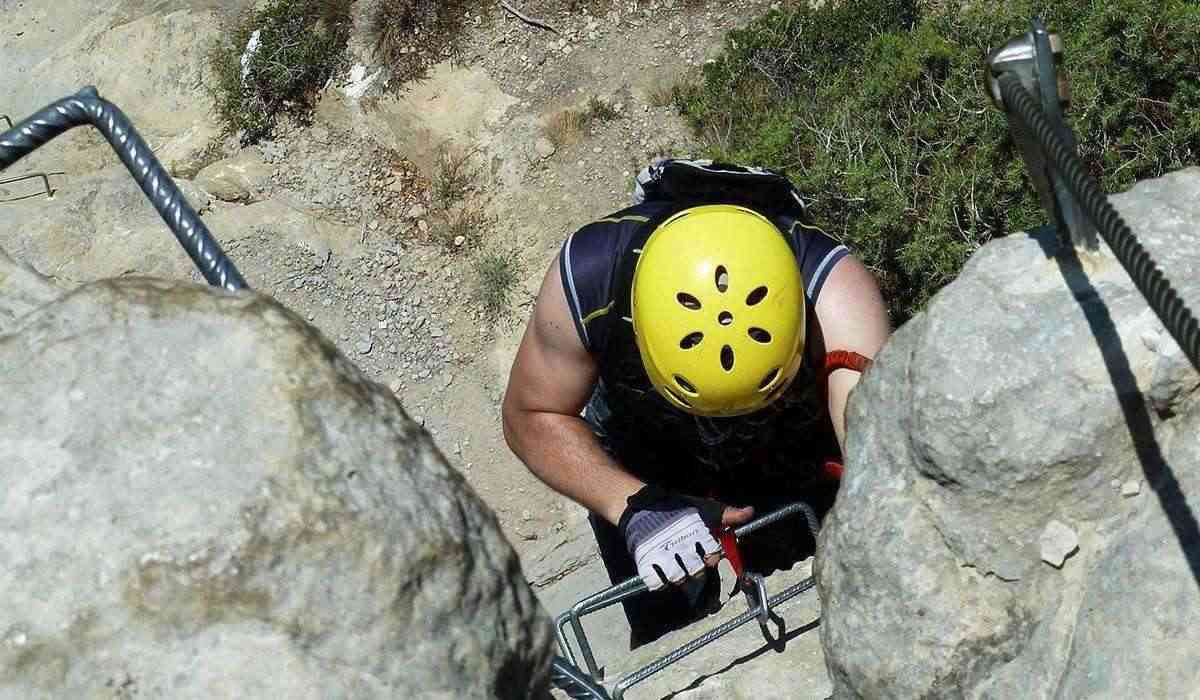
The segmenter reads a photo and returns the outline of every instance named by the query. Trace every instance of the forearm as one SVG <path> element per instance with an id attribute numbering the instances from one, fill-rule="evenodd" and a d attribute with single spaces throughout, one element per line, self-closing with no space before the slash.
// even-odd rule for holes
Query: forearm
<path id="1" fill-rule="evenodd" d="M 511 449 L 539 479 L 556 491 L 579 503 L 589 510 L 615 525 L 624 509 L 627 498 L 645 484 L 630 474 L 605 452 L 587 424 L 578 417 L 546 412 L 510 411 L 504 417 L 505 437 Z"/>

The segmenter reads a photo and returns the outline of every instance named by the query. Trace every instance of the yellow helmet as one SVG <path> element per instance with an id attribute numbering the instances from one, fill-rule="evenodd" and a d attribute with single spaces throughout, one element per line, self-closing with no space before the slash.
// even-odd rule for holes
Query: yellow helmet
<path id="1" fill-rule="evenodd" d="M 805 299 L 801 274 L 794 255 L 783 235 L 768 219 L 751 210 L 733 205 L 708 205 L 687 209 L 666 220 L 647 238 L 633 274 L 631 307 L 636 342 L 645 368 L 656 390 L 671 404 L 690 413 L 703 416 L 733 416 L 752 412 L 776 400 L 793 380 L 801 364 L 805 329 Z"/>

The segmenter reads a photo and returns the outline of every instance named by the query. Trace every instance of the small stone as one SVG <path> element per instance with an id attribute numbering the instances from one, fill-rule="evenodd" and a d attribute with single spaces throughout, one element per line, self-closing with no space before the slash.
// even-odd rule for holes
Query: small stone
<path id="1" fill-rule="evenodd" d="M 1115 489 L 1120 489 L 1122 482 L 1118 479 L 1113 478 L 1110 483 L 1111 487 Z"/>
<path id="2" fill-rule="evenodd" d="M 424 417 L 420 415 L 415 415 L 414 417 L 413 415 L 413 420 L 418 424 L 423 426 L 425 421 Z"/>
<path id="3" fill-rule="evenodd" d="M 429 229 L 429 225 L 427 221 L 423 219 L 420 219 L 417 224 L 419 230 L 423 233 L 427 233 Z"/>
<path id="4" fill-rule="evenodd" d="M 596 154 L 600 154 L 603 152 L 603 148 L 599 146 L 593 148 L 593 152 Z"/>
<path id="5" fill-rule="evenodd" d="M 420 203 L 415 203 L 409 210 L 407 214 L 407 218 L 412 219 L 420 219 L 426 215 L 427 211 L 426 207 Z"/>
<path id="6" fill-rule="evenodd" d="M 368 227 L 371 231 L 375 231 L 379 229 L 379 222 L 377 221 L 372 221 L 369 225 L 369 227 Z"/>
<path id="7" fill-rule="evenodd" d="M 373 338 L 369 336 L 364 336 L 357 344 L 356 348 L 359 354 L 366 355 L 372 351 L 373 347 Z"/>
<path id="8" fill-rule="evenodd" d="M 528 522 L 532 520 L 533 518 L 532 512 L 529 510 L 524 510 L 522 513 L 522 521 Z"/>
<path id="9" fill-rule="evenodd" d="M 1131 497 L 1140 494 L 1141 486 L 1140 480 L 1131 480 L 1124 483 L 1121 487 L 1121 495 L 1125 497 Z"/>
<path id="10" fill-rule="evenodd" d="M 551 157 L 555 153 L 557 149 L 553 142 L 546 138 L 544 137 L 537 139 L 534 147 L 535 151 L 540 158 L 545 159 Z"/>
<path id="11" fill-rule="evenodd" d="M 1056 520 L 1052 520 L 1047 524 L 1040 537 L 1041 560 L 1057 568 L 1061 568 L 1067 558 L 1079 550 L 1079 546 L 1077 533 L 1070 527 Z"/>
<path id="12" fill-rule="evenodd" d="M 462 235 L 459 235 L 454 238 L 453 243 L 454 247 L 462 247 L 466 241 L 466 237 Z"/>
<path id="13" fill-rule="evenodd" d="M 430 332 L 430 336 L 433 338 L 440 338 L 444 336 L 444 332 L 441 328 L 437 327 L 433 327 Z"/>

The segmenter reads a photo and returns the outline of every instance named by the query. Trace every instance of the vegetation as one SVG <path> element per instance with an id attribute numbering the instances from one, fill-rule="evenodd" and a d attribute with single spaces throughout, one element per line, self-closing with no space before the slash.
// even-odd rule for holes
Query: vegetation
<path id="1" fill-rule="evenodd" d="M 289 114 L 303 118 L 309 113 L 316 94 L 343 64 L 344 51 L 351 30 L 350 9 L 352 3 L 346 0 L 272 0 L 260 9 L 248 9 L 225 33 L 225 39 L 211 47 L 209 58 L 215 79 L 212 91 L 219 115 L 230 132 L 241 132 L 245 141 L 252 142 L 270 133 L 280 115 Z M 257 49 L 250 53 L 247 48 L 257 32 Z"/>
<path id="2" fill-rule="evenodd" d="M 425 77 L 429 67 L 447 58 L 457 55 L 463 22 L 470 9 L 478 12 L 478 3 L 462 0 L 384 0 L 377 3 L 369 22 L 369 31 L 377 57 L 391 69 L 394 85 L 398 86 L 407 82 Z"/>
<path id="3" fill-rule="evenodd" d="M 478 149 L 464 149 L 448 143 L 439 148 L 437 169 L 431 183 L 435 200 L 445 209 L 464 199 L 474 183 L 478 173 L 471 161 Z"/>
<path id="4" fill-rule="evenodd" d="M 570 145 L 579 141 L 586 130 L 596 123 L 606 123 L 620 118 L 620 114 L 611 104 L 593 95 L 584 109 L 564 109 L 551 116 L 543 129 L 544 135 L 556 146 Z"/>
<path id="5" fill-rule="evenodd" d="M 474 261 L 475 282 L 472 291 L 473 300 L 488 323 L 494 323 L 508 316 L 513 297 L 517 290 L 524 268 L 520 253 L 517 249 L 497 246 L 482 252 Z"/>
<path id="6" fill-rule="evenodd" d="M 896 323 L 905 321 L 957 273 L 971 252 L 991 238 L 1046 222 L 1001 113 L 989 105 L 981 86 L 983 60 L 989 50 L 1028 30 L 1029 19 L 1036 15 L 1063 37 L 1073 102 L 1067 116 L 1079 136 L 1081 156 L 1108 192 L 1124 189 L 1137 180 L 1196 163 L 1200 141 L 1200 7 L 1184 0 L 1103 0 L 1092 2 L 931 3 L 914 0 L 831 0 L 814 9 L 804 3 L 771 12 L 743 30 L 730 32 L 722 57 L 706 66 L 699 81 L 677 87 L 674 98 L 713 158 L 776 168 L 788 174 L 808 199 L 815 223 L 852 247 L 879 276 Z"/>
<path id="7" fill-rule="evenodd" d="M 219 114 L 229 133 L 241 132 L 246 143 L 268 136 L 283 113 L 305 120 L 316 96 L 329 79 L 346 67 L 346 46 L 352 30 L 351 12 L 356 0 L 270 0 L 262 9 L 248 9 L 227 27 L 223 38 L 210 49 L 209 60 L 215 79 L 211 89 Z M 470 0 L 379 0 L 370 5 L 364 31 L 379 60 L 391 70 L 391 86 L 397 88 L 408 82 L 425 76 L 430 66 L 456 54 L 467 10 L 479 10 Z M 247 50 L 256 32 L 258 48 L 251 52 Z"/>

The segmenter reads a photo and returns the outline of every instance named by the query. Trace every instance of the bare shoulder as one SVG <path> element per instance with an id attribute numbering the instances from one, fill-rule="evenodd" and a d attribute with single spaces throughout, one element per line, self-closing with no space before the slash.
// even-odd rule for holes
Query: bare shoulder
<path id="1" fill-rule="evenodd" d="M 505 401 L 506 409 L 529 410 L 568 414 L 577 414 L 590 395 L 598 372 L 597 364 L 583 344 L 570 312 L 562 282 L 557 256 L 548 268 L 536 301 L 534 311 L 526 329 L 512 366 Z"/>
<path id="2" fill-rule="evenodd" d="M 827 349 L 854 351 L 872 358 L 886 340 L 890 332 L 890 322 L 878 284 L 869 269 L 853 256 L 847 256 L 837 263 L 823 286 L 815 308 Z"/>

